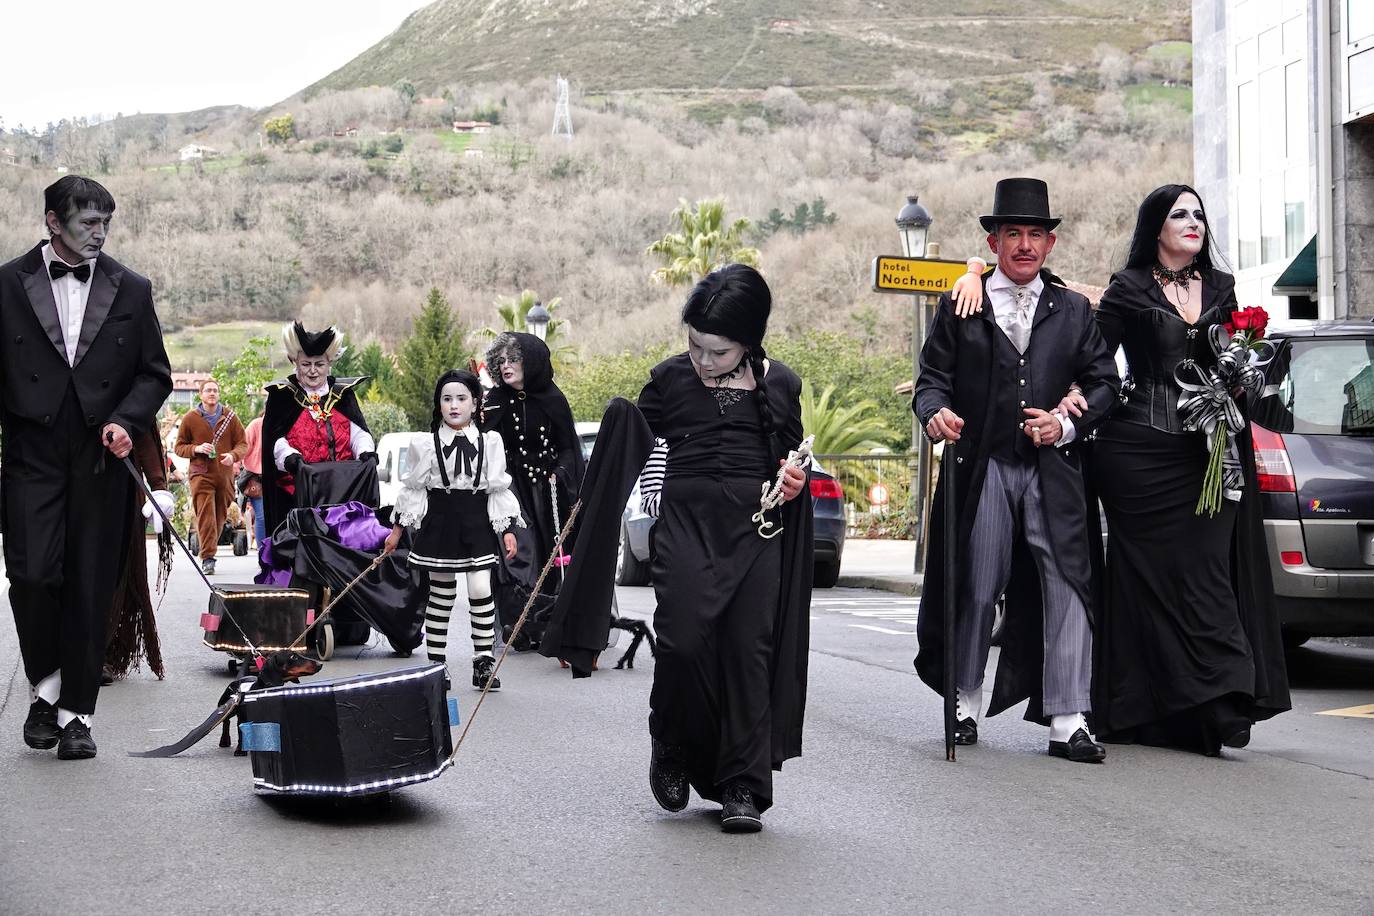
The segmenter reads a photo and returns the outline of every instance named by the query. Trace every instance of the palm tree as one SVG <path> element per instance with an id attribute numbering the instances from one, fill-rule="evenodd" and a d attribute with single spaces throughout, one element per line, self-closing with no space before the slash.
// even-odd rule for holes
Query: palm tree
<path id="1" fill-rule="evenodd" d="M 497 299 L 495 304 L 500 323 L 499 328 L 485 327 L 476 332 L 476 336 L 484 341 L 483 346 L 500 333 L 509 331 L 522 332 L 526 331 L 526 315 L 540 301 L 536 292 L 525 288 L 516 296 Z M 567 320 L 551 316 L 544 339 L 549 348 L 553 367 L 556 373 L 576 362 L 576 351 L 574 347 L 560 343 L 559 339 L 567 329 Z M 541 303 L 553 316 L 562 302 L 560 296 Z"/>
<path id="2" fill-rule="evenodd" d="M 746 246 L 743 235 L 752 228 L 751 220 L 741 217 L 726 225 L 724 196 L 696 201 L 695 205 L 680 197 L 680 204 L 670 216 L 680 231 L 668 234 L 648 247 L 646 253 L 657 255 L 667 263 L 653 272 L 654 281 L 672 286 L 691 285 L 711 271 L 725 264 L 735 262 L 757 267 L 760 255 L 758 249 Z"/>
<path id="3" fill-rule="evenodd" d="M 877 415 L 879 406 L 870 399 L 844 404 L 832 403 L 835 387 L 830 383 L 817 397 L 810 382 L 803 380 L 801 398 L 802 425 L 806 433 L 815 436 L 814 453 L 835 455 L 864 453 L 883 448 L 893 434 Z"/>

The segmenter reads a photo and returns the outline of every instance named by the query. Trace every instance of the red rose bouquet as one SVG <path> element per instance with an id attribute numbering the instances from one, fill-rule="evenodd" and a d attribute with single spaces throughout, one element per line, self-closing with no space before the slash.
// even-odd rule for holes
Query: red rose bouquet
<path id="1" fill-rule="evenodd" d="M 1239 501 L 1243 484 L 1243 475 L 1235 438 L 1245 425 L 1245 419 L 1236 398 L 1245 392 L 1256 396 L 1263 387 L 1262 368 L 1273 358 L 1274 348 L 1264 337 L 1269 317 L 1262 307 L 1247 307 L 1236 311 L 1224 325 L 1214 325 L 1209 329 L 1208 340 L 1216 360 L 1215 367 L 1205 368 L 1191 359 L 1182 360 L 1175 369 L 1175 377 L 1183 391 L 1179 405 L 1185 430 L 1204 432 L 1207 438 L 1209 458 L 1196 513 L 1214 515 L 1219 511 L 1223 499 Z"/>

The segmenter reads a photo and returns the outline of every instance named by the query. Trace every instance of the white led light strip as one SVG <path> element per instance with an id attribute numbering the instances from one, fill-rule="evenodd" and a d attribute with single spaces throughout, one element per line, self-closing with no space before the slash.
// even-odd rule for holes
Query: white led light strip
<path id="1" fill-rule="evenodd" d="M 440 675 L 443 671 L 443 667 L 438 665 L 407 673 L 377 678 L 359 682 L 331 684 L 316 686 L 286 686 L 250 692 L 244 696 L 245 702 L 253 702 L 280 696 L 307 695 L 350 691 L 399 682 Z"/>
<path id="2" fill-rule="evenodd" d="M 255 787 L 281 792 L 330 794 L 349 794 L 386 789 L 436 778 L 445 770 L 454 764 L 447 760 L 436 769 L 428 773 L 375 781 L 356 785 L 336 786 L 320 784 L 301 784 L 279 785 L 271 783 L 260 777 L 254 779 Z"/>

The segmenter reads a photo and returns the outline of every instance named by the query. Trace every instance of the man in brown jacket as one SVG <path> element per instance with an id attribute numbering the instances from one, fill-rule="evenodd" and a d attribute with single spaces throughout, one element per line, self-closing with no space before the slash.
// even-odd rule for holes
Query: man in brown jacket
<path id="1" fill-rule="evenodd" d="M 176 455 L 190 460 L 189 481 L 192 507 L 195 517 L 202 568 L 206 575 L 213 575 L 218 543 L 234 493 L 233 466 L 248 452 L 244 428 L 232 409 L 219 403 L 219 385 L 212 377 L 202 382 L 199 389 L 200 404 L 183 416 L 175 449 Z"/>

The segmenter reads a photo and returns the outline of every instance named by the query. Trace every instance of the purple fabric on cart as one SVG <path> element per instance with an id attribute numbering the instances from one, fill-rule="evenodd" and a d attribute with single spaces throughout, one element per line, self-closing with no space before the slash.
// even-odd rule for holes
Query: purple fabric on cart
<path id="1" fill-rule="evenodd" d="M 353 501 L 324 509 L 324 521 L 332 535 L 343 545 L 355 549 L 367 551 L 379 551 L 391 530 L 377 522 L 375 511 L 361 502 Z"/>

